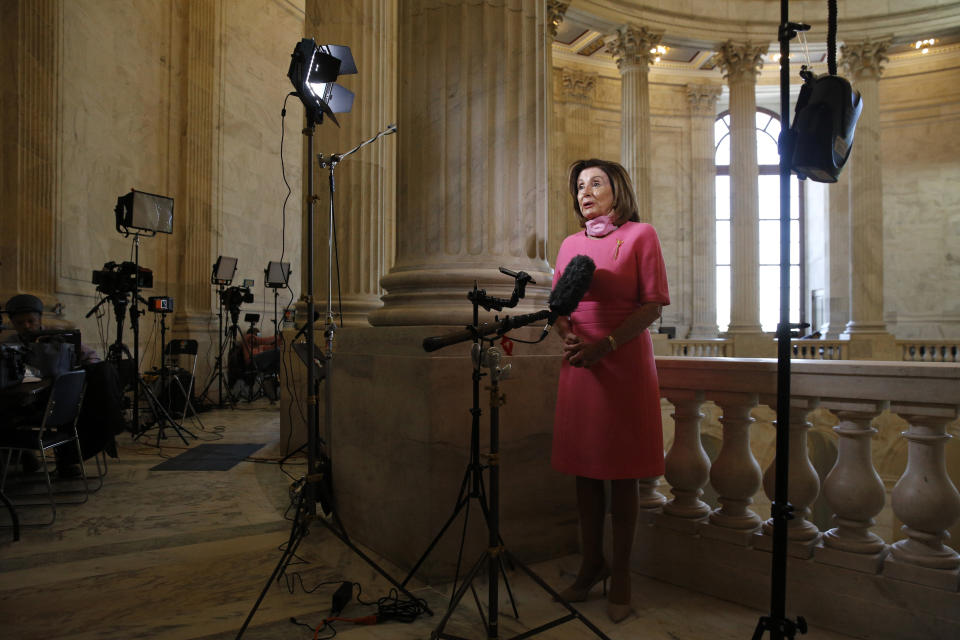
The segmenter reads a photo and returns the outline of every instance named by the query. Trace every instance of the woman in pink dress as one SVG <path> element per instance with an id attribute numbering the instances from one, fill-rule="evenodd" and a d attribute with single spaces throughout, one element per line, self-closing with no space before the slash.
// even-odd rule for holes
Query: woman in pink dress
<path id="1" fill-rule="evenodd" d="M 587 255 L 597 266 L 588 291 L 573 314 L 556 322 L 556 329 L 563 342 L 563 360 L 559 380 L 552 451 L 552 467 L 563 473 L 575 475 L 583 559 L 576 579 L 561 595 L 568 601 L 585 601 L 592 586 L 611 578 L 607 612 L 613 622 L 621 622 L 631 612 L 629 562 L 638 511 L 638 479 L 663 475 L 664 463 L 658 381 L 649 327 L 660 315 L 662 306 L 670 302 L 660 243 L 653 226 L 639 222 L 634 192 L 625 168 L 614 162 L 593 159 L 578 161 L 571 166 L 569 184 L 575 212 L 584 230 L 566 238 L 558 253 L 554 284 L 574 255 Z M 604 481 L 609 481 L 613 537 L 612 559 L 607 565 L 602 544 L 606 502 Z"/>

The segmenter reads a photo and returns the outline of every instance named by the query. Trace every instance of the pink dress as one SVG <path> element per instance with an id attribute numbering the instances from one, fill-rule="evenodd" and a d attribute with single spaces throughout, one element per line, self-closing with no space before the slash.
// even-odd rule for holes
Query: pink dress
<path id="1" fill-rule="evenodd" d="M 589 368 L 576 368 L 563 359 L 559 380 L 552 449 L 552 466 L 559 472 L 597 479 L 648 478 L 664 473 L 663 441 L 658 381 L 651 338 L 647 330 L 637 337 L 623 344 Z M 570 318 L 572 331 L 587 341 L 603 340 L 643 303 L 652 302 L 668 305 L 670 301 L 663 257 L 657 234 L 651 224 L 627 222 L 603 238 L 590 238 L 582 231 L 565 238 L 558 255 L 553 285 L 575 255 L 586 255 L 596 263 L 596 269 L 588 291 Z"/>

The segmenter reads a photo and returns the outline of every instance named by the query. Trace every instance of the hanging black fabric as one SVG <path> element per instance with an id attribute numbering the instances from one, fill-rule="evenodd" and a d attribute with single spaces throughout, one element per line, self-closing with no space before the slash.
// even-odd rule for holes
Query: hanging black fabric
<path id="1" fill-rule="evenodd" d="M 808 178 L 820 182 L 831 183 L 836 182 L 853 146 L 855 128 L 863 107 L 861 96 L 845 78 L 836 75 L 836 0 L 828 0 L 828 74 L 817 76 L 804 66 L 800 74 L 804 81 L 796 106 L 794 120 L 790 129 L 793 145 L 791 164 L 792 171 L 802 179 Z"/>

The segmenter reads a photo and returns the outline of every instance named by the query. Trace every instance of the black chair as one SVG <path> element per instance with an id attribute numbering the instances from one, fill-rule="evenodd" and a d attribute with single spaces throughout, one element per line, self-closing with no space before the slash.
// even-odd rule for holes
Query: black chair
<path id="1" fill-rule="evenodd" d="M 168 409 L 171 413 L 183 411 L 180 417 L 181 424 L 186 418 L 188 413 L 194 417 L 197 413 L 193 404 L 193 393 L 199 346 L 197 340 L 189 339 L 177 339 L 169 341 L 165 349 L 165 365 L 171 373 L 168 379 L 168 386 L 165 392 L 170 405 Z"/>
<path id="2" fill-rule="evenodd" d="M 83 499 L 69 501 L 77 505 L 87 501 L 90 489 L 83 464 L 77 428 L 77 422 L 84 395 L 86 373 L 82 370 L 66 372 L 57 377 L 51 385 L 49 397 L 39 425 L 23 424 L 0 431 L 0 452 L 5 452 L 6 456 L 2 477 L 0 477 L 0 493 L 5 493 L 7 476 L 13 460 L 13 453 L 17 452 L 17 463 L 24 452 L 40 451 L 40 469 L 44 475 L 51 514 L 50 521 L 35 524 L 43 526 L 51 525 L 55 521 L 57 503 L 46 453 L 50 450 L 72 445 L 76 450 L 84 488 L 82 492 L 72 490 L 56 493 L 82 493 Z M 24 500 L 16 500 L 16 506 L 42 506 L 48 503 L 28 501 L 34 494 L 27 494 Z M 17 498 L 19 496 L 7 494 L 8 497 Z"/>

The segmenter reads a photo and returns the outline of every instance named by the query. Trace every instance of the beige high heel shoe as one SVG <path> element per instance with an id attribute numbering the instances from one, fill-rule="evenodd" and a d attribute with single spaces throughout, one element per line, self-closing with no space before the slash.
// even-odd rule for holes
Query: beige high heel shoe
<path id="1" fill-rule="evenodd" d="M 607 614 L 611 621 L 616 624 L 620 623 L 630 615 L 632 611 L 630 603 L 625 604 L 621 604 L 610 602 L 607 603 Z"/>
<path id="2" fill-rule="evenodd" d="M 603 587 L 603 594 L 606 595 L 607 591 L 606 585 L 607 581 L 610 576 L 610 570 L 605 564 L 599 572 L 589 583 L 585 588 L 580 588 L 572 585 L 559 593 L 560 598 L 570 603 L 577 602 L 583 602 L 587 600 L 589 593 L 597 583 L 602 583 Z"/>

